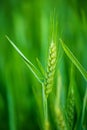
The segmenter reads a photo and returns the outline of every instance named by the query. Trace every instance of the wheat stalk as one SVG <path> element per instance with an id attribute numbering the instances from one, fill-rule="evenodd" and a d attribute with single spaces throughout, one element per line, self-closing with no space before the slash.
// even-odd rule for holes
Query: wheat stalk
<path id="1" fill-rule="evenodd" d="M 53 83 L 55 71 L 56 63 L 56 57 L 57 51 L 56 53 L 57 48 L 56 50 L 56 44 L 53 42 L 51 42 L 49 49 L 49 53 L 48 60 L 47 69 L 46 76 L 42 85 L 42 90 L 43 98 L 43 102 L 44 116 L 44 124 L 45 128 L 43 129 L 48 130 L 50 129 L 50 126 L 48 118 L 48 111 L 47 102 L 47 98 L 49 94 L 52 90 Z"/>

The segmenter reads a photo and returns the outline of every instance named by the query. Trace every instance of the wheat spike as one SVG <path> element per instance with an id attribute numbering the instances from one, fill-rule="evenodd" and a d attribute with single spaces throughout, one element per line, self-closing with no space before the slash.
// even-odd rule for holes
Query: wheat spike
<path id="1" fill-rule="evenodd" d="M 73 128 L 74 119 L 74 115 L 75 107 L 74 109 L 75 104 L 74 93 L 73 94 L 73 89 L 71 88 L 69 92 L 67 101 L 66 112 L 67 110 L 66 116 L 68 125 L 70 130 L 74 129 Z"/>
<path id="2" fill-rule="evenodd" d="M 49 52 L 48 63 L 46 77 L 44 83 L 45 89 L 45 93 L 48 98 L 49 93 L 53 90 L 52 89 L 53 83 L 55 71 L 56 63 L 56 59 L 57 55 L 56 57 L 57 53 L 56 44 L 53 42 L 52 41 L 49 49 Z"/>
<path id="3" fill-rule="evenodd" d="M 58 107 L 58 108 L 55 109 L 55 113 L 57 128 L 58 126 L 58 130 L 67 130 L 67 126 L 64 115 L 63 114 L 62 110 Z"/>

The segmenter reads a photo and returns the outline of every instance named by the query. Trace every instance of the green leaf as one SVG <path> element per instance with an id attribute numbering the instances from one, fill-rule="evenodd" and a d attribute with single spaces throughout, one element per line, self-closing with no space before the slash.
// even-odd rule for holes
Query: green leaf
<path id="1" fill-rule="evenodd" d="M 82 116 L 82 122 L 81 122 L 83 126 L 85 115 L 86 111 L 87 99 L 87 89 L 86 87 L 85 95 L 84 96 L 83 103 Z"/>
<path id="2" fill-rule="evenodd" d="M 36 58 L 37 64 L 40 71 L 43 76 L 46 77 L 46 73 L 45 70 L 44 70 L 42 65 L 38 58 Z"/>
<path id="3" fill-rule="evenodd" d="M 70 50 L 60 38 L 60 41 L 64 51 L 65 51 L 66 54 L 73 63 L 81 73 L 82 75 L 85 79 L 87 82 L 87 73 L 85 69 L 83 67 L 79 62 L 72 52 Z"/>
<path id="4" fill-rule="evenodd" d="M 18 53 L 22 58 L 27 66 L 28 66 L 31 71 L 40 83 L 42 83 L 43 77 L 36 67 L 30 62 L 18 48 L 10 39 L 8 36 L 5 36 L 10 43 Z"/>

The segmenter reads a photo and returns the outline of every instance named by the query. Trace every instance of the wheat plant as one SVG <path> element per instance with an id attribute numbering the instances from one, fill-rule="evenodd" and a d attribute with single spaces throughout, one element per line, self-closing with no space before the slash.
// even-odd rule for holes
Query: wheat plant
<path id="1" fill-rule="evenodd" d="M 49 53 L 47 67 L 47 72 L 44 72 L 43 68 L 41 64 L 37 58 L 37 61 L 40 68 L 40 71 L 27 59 L 24 55 L 17 47 L 9 38 L 7 35 L 6 37 L 11 44 L 13 46 L 23 59 L 25 63 L 29 68 L 40 83 L 41 83 L 42 87 L 42 93 L 43 105 L 44 121 L 44 130 L 49 130 L 49 126 L 48 113 L 47 98 L 50 93 L 52 90 L 54 80 L 54 76 L 55 72 L 56 63 L 57 59 L 56 61 L 57 55 L 56 57 L 57 51 L 56 44 L 52 41 L 49 48 Z"/>
<path id="2" fill-rule="evenodd" d="M 74 67 L 71 67 L 70 82 L 70 84 L 67 91 L 66 102 L 62 107 L 61 100 L 60 96 L 62 92 L 61 85 L 58 85 L 58 91 L 57 96 L 54 96 L 54 106 L 52 106 L 52 108 L 51 112 L 53 112 L 55 116 L 54 116 L 56 124 L 56 129 L 59 130 L 81 130 L 83 129 L 83 125 L 85 116 L 87 100 L 87 90 L 83 100 L 84 101 L 83 106 L 83 107 L 80 113 L 81 119 L 81 120 L 78 119 L 77 104 L 76 102 L 78 102 L 77 99 L 77 94 L 74 81 L 73 68 Z M 7 39 L 10 43 L 12 45 L 22 58 L 25 63 L 29 68 L 41 85 L 42 87 L 42 98 L 43 106 L 42 104 L 43 112 L 43 124 L 42 128 L 45 130 L 49 130 L 53 129 L 50 127 L 52 126 L 50 121 L 49 119 L 50 115 L 49 117 L 48 101 L 50 93 L 52 93 L 53 92 L 54 80 L 56 70 L 57 66 L 57 59 L 58 55 L 57 51 L 57 47 L 56 43 L 54 39 L 52 39 L 52 41 L 49 46 L 48 59 L 47 66 L 47 70 L 45 71 L 42 66 L 39 60 L 37 58 L 38 69 L 32 64 L 30 60 L 27 59 L 24 55 L 18 48 L 10 39 L 7 35 L 6 37 Z M 87 80 L 87 73 L 86 71 L 79 62 L 74 55 L 61 39 L 60 38 L 60 42 L 62 46 L 62 47 L 66 54 L 77 68 L 81 73 L 83 77 Z M 81 124 L 79 127 L 78 124 L 78 120 Z M 76 115 L 77 116 L 77 122 L 75 119 Z M 62 84 L 62 86 L 64 90 L 64 86 Z M 55 101 L 56 99 L 56 103 Z M 61 81 L 62 83 L 62 80 Z M 86 129 L 86 126 L 85 127 Z"/>

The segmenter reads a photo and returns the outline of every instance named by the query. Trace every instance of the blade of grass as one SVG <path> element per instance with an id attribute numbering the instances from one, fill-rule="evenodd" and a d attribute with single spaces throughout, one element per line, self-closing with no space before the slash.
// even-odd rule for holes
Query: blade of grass
<path id="1" fill-rule="evenodd" d="M 83 125 L 85 114 L 87 101 L 87 87 L 86 90 L 83 101 L 83 105 L 82 116 L 82 120 L 81 124 Z"/>
<path id="2" fill-rule="evenodd" d="M 60 40 L 62 47 L 66 54 L 73 63 L 81 73 L 82 75 L 85 79 L 87 82 L 87 73 L 85 69 L 83 67 L 79 62 L 72 52 L 70 50 L 61 39 Z"/>
<path id="3" fill-rule="evenodd" d="M 45 70 L 44 70 L 42 65 L 38 58 L 36 58 L 37 64 L 41 73 L 45 78 L 46 74 Z"/>
<path id="4" fill-rule="evenodd" d="M 28 66 L 31 71 L 40 83 L 42 83 L 43 76 L 41 74 L 35 66 L 30 62 L 18 48 L 11 40 L 7 35 L 5 36 L 6 38 L 13 47 L 18 53 L 22 58 L 27 66 Z"/>

